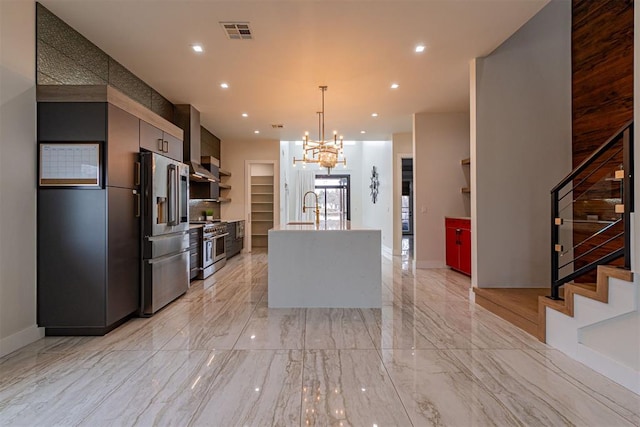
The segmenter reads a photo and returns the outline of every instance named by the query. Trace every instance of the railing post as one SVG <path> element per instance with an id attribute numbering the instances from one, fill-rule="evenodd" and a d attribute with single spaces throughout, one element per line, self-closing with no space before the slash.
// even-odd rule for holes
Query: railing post
<path id="1" fill-rule="evenodd" d="M 633 173 L 633 124 L 623 132 L 623 165 L 624 171 L 623 186 L 624 208 L 624 265 L 626 269 L 631 269 L 631 213 L 634 209 Z"/>
<path id="2" fill-rule="evenodd" d="M 558 279 L 558 256 L 554 246 L 558 243 L 559 231 L 554 219 L 558 217 L 559 210 L 558 205 L 558 191 L 551 191 L 551 225 L 552 223 L 551 232 L 551 298 L 555 300 L 559 299 L 559 289 L 555 285 Z"/>

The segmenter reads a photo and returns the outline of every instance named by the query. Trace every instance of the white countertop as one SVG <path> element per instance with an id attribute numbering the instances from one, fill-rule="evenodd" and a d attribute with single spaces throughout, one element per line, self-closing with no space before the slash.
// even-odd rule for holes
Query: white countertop
<path id="1" fill-rule="evenodd" d="M 293 222 L 281 225 L 276 225 L 268 231 L 372 231 L 372 228 L 356 227 L 351 225 L 350 221 L 320 221 L 320 224 L 316 225 L 315 223 L 310 224 L 306 223 L 302 224 Z"/>
<path id="2" fill-rule="evenodd" d="M 469 220 L 472 218 L 468 217 L 452 216 L 445 216 L 445 218 L 452 219 Z"/>
<path id="3" fill-rule="evenodd" d="M 222 222 L 232 223 L 235 222 L 246 221 L 243 219 L 223 219 Z"/>

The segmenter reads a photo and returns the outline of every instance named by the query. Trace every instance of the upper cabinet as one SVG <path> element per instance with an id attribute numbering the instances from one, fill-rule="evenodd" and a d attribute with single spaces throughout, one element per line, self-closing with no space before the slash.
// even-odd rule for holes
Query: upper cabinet
<path id="1" fill-rule="evenodd" d="M 181 140 L 173 136 L 142 120 L 140 120 L 140 147 L 150 151 L 158 153 L 181 162 L 183 161 L 183 144 Z"/>
<path id="2" fill-rule="evenodd" d="M 139 184 L 139 171 L 136 167 L 138 161 L 139 145 L 139 119 L 133 115 L 113 105 L 108 104 L 107 139 L 107 143 L 108 147 L 107 152 L 108 162 L 107 185 L 116 187 L 127 188 L 136 188 Z"/>

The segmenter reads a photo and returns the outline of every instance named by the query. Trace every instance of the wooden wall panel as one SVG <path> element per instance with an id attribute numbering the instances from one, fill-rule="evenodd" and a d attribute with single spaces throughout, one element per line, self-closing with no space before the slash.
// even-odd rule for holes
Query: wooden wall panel
<path id="1" fill-rule="evenodd" d="M 578 165 L 628 121 L 633 118 L 633 0 L 573 0 L 572 42 L 573 138 L 573 167 Z"/>
<path id="2" fill-rule="evenodd" d="M 573 0 L 572 7 L 572 159 L 574 168 L 590 155 L 633 117 L 633 0 Z M 622 239 L 613 239 L 602 248 L 595 250 L 595 246 L 603 243 L 621 231 L 621 227 L 617 225 L 595 236 L 586 215 L 597 215 L 599 220 L 612 220 L 619 216 L 612 213 L 614 203 L 619 203 L 620 189 L 611 188 L 611 194 L 598 195 L 594 188 L 600 185 L 596 183 L 602 176 L 618 168 L 622 161 L 620 152 L 599 172 L 589 175 L 591 171 L 586 171 L 575 183 L 587 178 L 573 193 L 580 200 L 574 205 L 573 214 L 575 220 L 573 236 L 576 269 L 620 247 Z M 580 277 L 576 282 L 595 282 L 595 272 Z M 620 264 L 620 259 L 613 264 Z"/>

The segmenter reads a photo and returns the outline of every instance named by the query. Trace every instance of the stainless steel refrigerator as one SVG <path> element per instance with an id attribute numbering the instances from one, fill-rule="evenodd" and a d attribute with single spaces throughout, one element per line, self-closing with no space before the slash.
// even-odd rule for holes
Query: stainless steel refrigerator
<path id="1" fill-rule="evenodd" d="M 141 315 L 150 316 L 187 291 L 189 284 L 189 223 L 188 218 L 189 166 L 153 152 L 142 152 L 141 156 L 142 174 L 142 258 Z"/>

